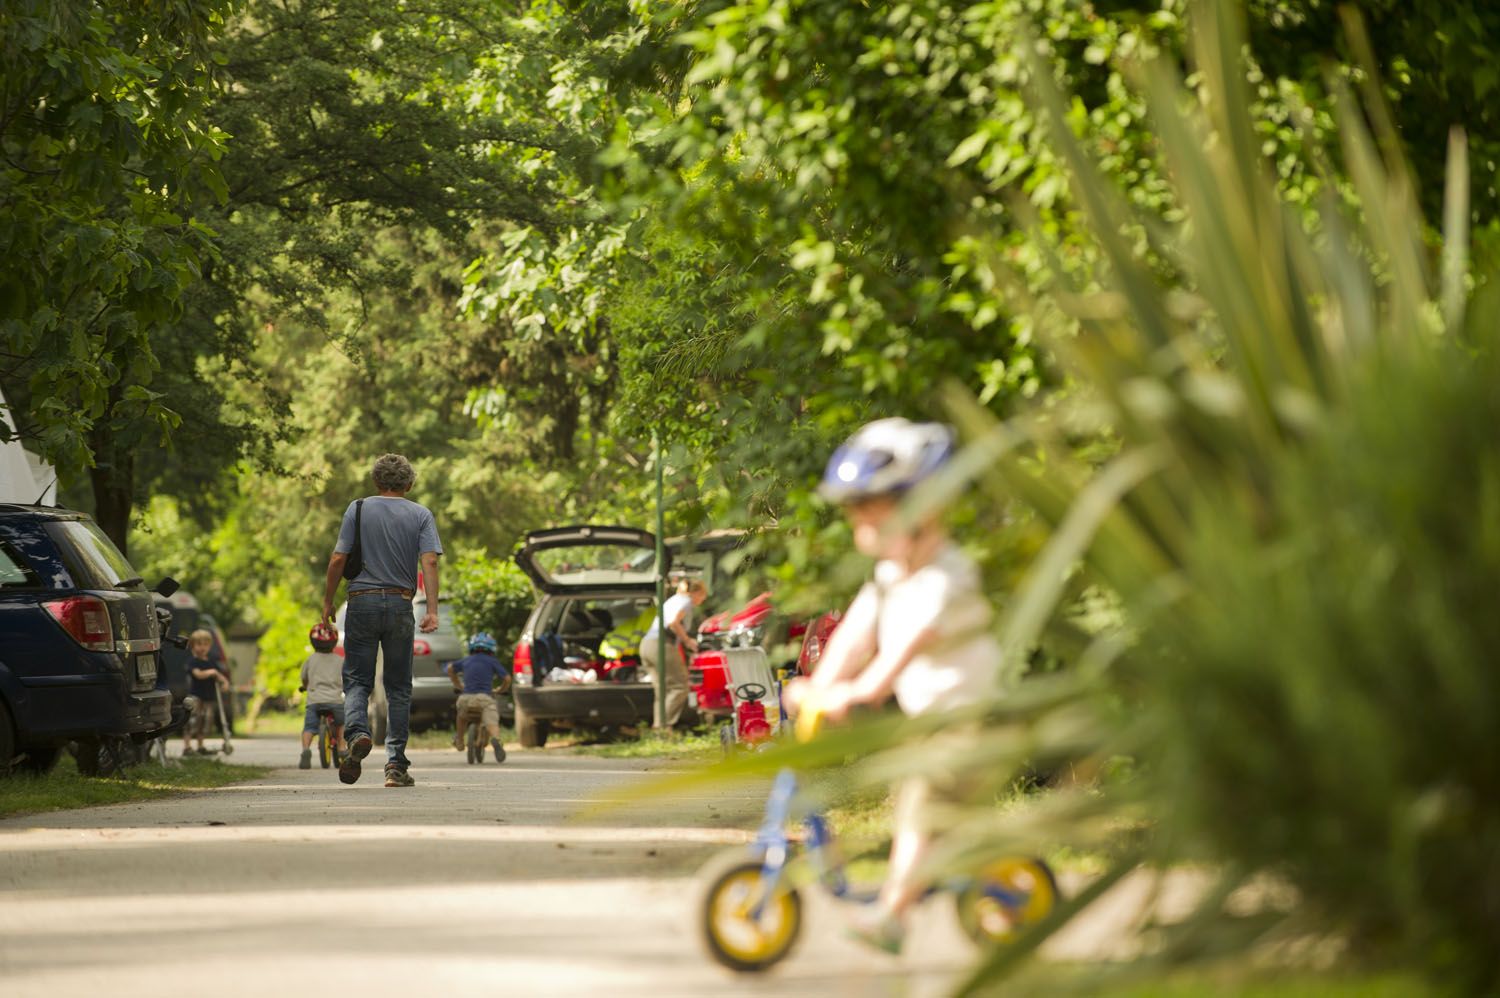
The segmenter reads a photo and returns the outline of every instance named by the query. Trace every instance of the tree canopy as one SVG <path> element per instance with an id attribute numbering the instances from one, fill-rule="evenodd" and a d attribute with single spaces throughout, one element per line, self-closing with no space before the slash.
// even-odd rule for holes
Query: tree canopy
<path id="1" fill-rule="evenodd" d="M 155 569 L 189 561 L 192 542 L 212 544 L 244 580 L 201 579 L 235 619 L 274 583 L 309 592 L 338 514 L 379 452 L 405 450 L 418 464 L 421 491 L 458 547 L 502 555 L 524 529 L 576 518 L 647 522 L 653 435 L 664 441 L 673 532 L 713 525 L 779 526 L 769 564 L 820 558 L 827 517 L 806 499 L 808 484 L 835 441 L 872 415 L 934 413 L 937 388 L 955 382 L 1000 416 L 1070 388 L 1018 303 L 1061 270 L 1085 288 L 1107 273 L 1027 90 L 1027 46 L 1072 97 L 1068 123 L 1128 203 L 1167 223 L 1179 212 L 1129 67 L 1151 51 L 1181 59 L 1185 41 L 1183 0 L 1008 0 L 868 5 L 819 0 L 679 4 L 332 0 L 146 3 L 123 13 L 26 0 L 4 11 L 4 232 L 9 250 L 1 378 L 23 436 L 61 465 L 67 500 L 90 510 Z M 1474 151 L 1476 256 L 1494 244 L 1490 102 L 1494 15 L 1451 5 L 1372 3 L 1363 12 L 1398 124 L 1430 205 L 1447 127 L 1464 124 Z M 1341 174 L 1306 151 L 1327 137 L 1338 86 L 1362 73 L 1330 4 L 1273 0 L 1250 4 L 1247 72 L 1264 163 L 1315 226 L 1321 191 Z M 1151 260 L 1163 288 L 1181 279 L 1168 259 Z M 996 537 L 1004 519 L 974 523 L 975 537 Z"/>

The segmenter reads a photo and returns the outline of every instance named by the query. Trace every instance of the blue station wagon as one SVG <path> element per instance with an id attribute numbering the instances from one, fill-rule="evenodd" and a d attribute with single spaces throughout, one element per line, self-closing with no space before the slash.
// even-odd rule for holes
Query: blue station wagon
<path id="1" fill-rule="evenodd" d="M 64 742 L 114 736 L 144 737 L 167 726 L 171 718 L 172 694 L 156 689 L 161 641 L 153 596 L 128 561 L 92 519 L 81 513 L 46 507 L 0 504 L 0 774 L 17 765 L 43 770 L 51 766 Z"/>

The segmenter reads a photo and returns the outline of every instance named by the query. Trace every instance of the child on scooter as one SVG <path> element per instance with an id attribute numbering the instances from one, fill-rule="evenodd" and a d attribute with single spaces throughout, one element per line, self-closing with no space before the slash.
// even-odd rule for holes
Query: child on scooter
<path id="1" fill-rule="evenodd" d="M 858 593 L 810 678 L 790 684 L 786 699 L 837 722 L 855 705 L 881 703 L 893 695 L 907 716 L 948 710 L 985 700 L 996 692 L 1001 651 L 990 631 L 993 614 L 974 564 L 952 543 L 937 513 L 925 514 L 910 526 L 899 522 L 899 508 L 905 493 L 941 469 L 953 452 L 953 435 L 946 426 L 885 419 L 867 424 L 836 451 L 827 466 L 819 492 L 825 499 L 841 504 L 852 525 L 855 548 L 876 560 L 872 578 Z M 856 937 L 890 953 L 900 952 L 908 911 L 925 891 L 918 873 L 934 842 L 929 807 L 948 795 L 928 778 L 911 778 L 897 789 L 889 873 L 876 904 L 860 914 L 851 930 Z"/>
<path id="2" fill-rule="evenodd" d="M 198 755 L 213 754 L 204 746 L 204 735 L 213 722 L 218 689 L 229 690 L 229 679 L 210 659 L 214 643 L 213 633 L 205 629 L 196 629 L 189 635 L 189 650 L 191 659 L 188 665 L 190 695 L 197 699 L 184 733 L 184 756 L 191 752 L 189 743 L 196 738 Z"/>

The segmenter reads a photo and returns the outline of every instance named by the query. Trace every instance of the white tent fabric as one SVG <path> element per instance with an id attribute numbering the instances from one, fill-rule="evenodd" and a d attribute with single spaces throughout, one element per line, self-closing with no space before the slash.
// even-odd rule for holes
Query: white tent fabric
<path id="1" fill-rule="evenodd" d="M 55 503 L 56 491 L 56 477 L 52 468 L 24 449 L 19 440 L 13 439 L 7 443 L 0 443 L 0 502 L 50 505 Z M 8 405 L 0 394 L 0 417 L 11 434 L 16 433 Z"/>

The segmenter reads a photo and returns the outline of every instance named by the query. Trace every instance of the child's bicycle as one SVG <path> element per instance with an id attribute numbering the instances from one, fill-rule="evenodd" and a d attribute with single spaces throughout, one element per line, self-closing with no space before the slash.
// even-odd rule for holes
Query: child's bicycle
<path id="1" fill-rule="evenodd" d="M 469 764 L 481 764 L 485 761 L 486 748 L 483 736 L 482 710 L 471 708 L 458 718 L 459 729 L 464 733 L 463 738 L 467 753 L 466 759 Z"/>
<path id="2" fill-rule="evenodd" d="M 764 972 L 789 955 L 799 936 L 802 919 L 801 885 L 790 881 L 787 867 L 799 849 L 809 855 L 816 883 L 837 899 L 858 903 L 874 903 L 877 893 L 860 891 L 850 886 L 828 822 L 816 811 L 801 816 L 806 836 L 799 841 L 790 830 L 798 779 L 792 770 L 783 770 L 774 781 L 763 822 L 750 850 L 736 848 L 713 859 L 700 873 L 699 913 L 703 940 L 711 956 L 721 965 L 739 972 Z M 933 886 L 928 893 L 952 893 L 959 924 L 969 939 L 984 947 L 1012 941 L 1023 928 L 1046 918 L 1059 898 L 1056 880 L 1048 865 L 1039 859 L 1016 857 L 994 861 L 978 876 L 951 879 Z M 809 737 L 818 724 L 814 713 L 807 723 L 798 723 L 799 737 Z"/>
<path id="3" fill-rule="evenodd" d="M 321 768 L 327 769 L 331 766 L 336 767 L 342 765 L 343 755 L 338 746 L 336 717 L 331 709 L 318 709 L 319 722 L 317 735 L 318 755 Z"/>
<path id="4" fill-rule="evenodd" d="M 342 765 L 343 754 L 338 747 L 337 729 L 338 725 L 334 711 L 320 707 L 317 712 L 319 720 L 317 738 L 318 752 L 321 768 L 325 769 Z M 298 686 L 298 692 L 306 692 L 306 686 Z"/>

